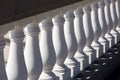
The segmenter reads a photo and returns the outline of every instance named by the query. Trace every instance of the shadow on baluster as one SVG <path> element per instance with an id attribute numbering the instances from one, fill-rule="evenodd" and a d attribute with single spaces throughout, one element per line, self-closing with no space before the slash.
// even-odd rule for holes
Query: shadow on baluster
<path id="1" fill-rule="evenodd" d="M 94 39 L 91 45 L 96 51 L 96 58 L 98 58 L 102 55 L 103 51 L 103 47 L 98 40 L 101 34 L 101 30 L 102 31 L 100 27 L 98 16 L 98 5 L 97 1 L 93 2 L 91 5 L 91 10 L 92 8 L 91 13 L 91 21 L 94 34 Z"/>
<path id="2" fill-rule="evenodd" d="M 63 15 L 59 15 L 55 16 L 52 20 L 54 25 L 52 33 L 53 34 L 52 38 L 53 36 L 53 43 L 56 55 L 56 63 L 53 69 L 53 71 L 55 74 L 55 75 L 59 77 L 59 80 L 70 80 L 71 76 L 71 74 L 69 73 L 71 73 L 69 68 L 64 64 L 64 62 L 68 54 L 67 46 L 65 41 L 64 32 L 64 23 L 65 21 Z"/>
<path id="3" fill-rule="evenodd" d="M 24 53 L 25 61 L 28 73 L 28 80 L 38 80 L 40 73 L 41 75 L 42 69 L 42 64 L 41 55 L 39 49 L 39 43 L 38 36 L 40 31 L 38 25 L 38 23 L 36 22 L 32 22 L 30 23 L 24 28 L 24 32 L 26 37 L 25 38 L 25 46 Z"/>
<path id="4" fill-rule="evenodd" d="M 89 63 L 88 58 L 88 57 L 83 51 L 84 48 L 86 43 L 86 39 L 84 30 L 83 21 L 83 12 L 82 7 L 78 7 L 80 8 L 77 8 L 74 12 L 75 17 L 74 22 L 75 34 L 78 46 L 77 51 L 75 54 L 75 57 L 80 64 L 80 69 L 81 71 L 86 68 Z"/>
<path id="5" fill-rule="evenodd" d="M 10 25 L 8 25 L 4 24 L 6 25 L 1 25 L 0 28 L 0 79 L 3 80 L 8 80 L 5 68 L 4 57 L 4 48 L 6 44 L 4 43 L 6 43 L 4 37 L 4 35 L 8 32 L 6 28 L 6 30 L 3 30 Z"/>
<path id="6" fill-rule="evenodd" d="M 27 76 L 28 76 L 26 67 L 24 59 L 23 48 L 23 41 L 24 37 L 23 28 L 24 27 L 27 25 L 27 21 L 25 24 L 24 21 L 25 20 L 21 21 L 23 20 L 14 22 L 14 25 L 11 26 L 14 26 L 14 29 L 9 31 L 10 43 L 10 48 L 8 60 L 6 67 L 7 77 L 8 75 L 8 80 L 27 80 Z"/>
<path id="7" fill-rule="evenodd" d="M 109 48 L 113 47 L 114 43 L 115 45 L 114 41 L 115 43 L 114 38 L 111 33 L 110 33 L 113 26 L 113 24 L 110 11 L 110 0 L 106 0 L 104 1 L 105 5 L 104 9 L 105 13 L 105 19 L 107 23 L 108 29 L 107 33 L 106 33 L 105 37 L 109 42 Z"/>
<path id="8" fill-rule="evenodd" d="M 83 7 L 83 13 L 84 11 L 83 20 L 83 24 L 86 38 L 86 44 L 84 49 L 83 50 L 89 58 L 89 64 L 91 64 L 96 58 L 96 52 L 91 46 L 92 43 L 94 38 L 94 35 L 91 22 L 91 12 L 90 3 L 87 3 L 89 4 L 85 4 L 87 5 Z"/>
<path id="9" fill-rule="evenodd" d="M 115 42 L 113 43 L 117 44 L 118 40 L 117 42 L 118 38 L 118 31 L 116 29 L 118 23 L 117 14 L 115 8 L 115 0 L 109 0 L 111 1 L 110 8 L 111 16 L 113 24 L 113 29 L 112 27 L 111 33 L 113 36 L 115 40 L 114 39 Z"/>
<path id="10" fill-rule="evenodd" d="M 74 58 L 74 56 L 77 50 L 77 45 L 78 47 L 77 42 L 75 36 L 74 29 L 75 25 L 74 27 L 74 19 L 75 17 L 72 10 L 68 11 L 64 14 L 65 21 L 64 26 L 64 31 L 65 39 L 67 46 L 68 51 L 68 55 L 64 63 L 68 66 L 67 67 L 71 69 L 71 77 L 73 77 L 77 75 L 80 71 L 80 65 L 78 61 Z"/>
<path id="11" fill-rule="evenodd" d="M 116 29 L 117 30 L 119 34 L 118 35 L 118 40 L 117 40 L 119 43 L 120 39 L 120 1 L 118 0 L 116 0 L 115 5 L 116 12 L 118 20 L 118 23 Z"/>
<path id="12" fill-rule="evenodd" d="M 106 23 L 104 11 L 104 7 L 105 7 L 104 1 L 98 1 L 99 8 L 98 9 L 98 16 L 99 22 L 101 29 L 102 30 L 101 35 L 99 39 L 99 41 L 101 44 L 102 46 L 103 44 L 103 53 L 105 53 L 109 48 L 109 42 L 105 37 L 106 32 L 107 34 L 108 27 Z"/>
<path id="13" fill-rule="evenodd" d="M 53 45 L 52 36 L 52 26 L 53 28 L 52 20 L 48 19 L 45 19 L 41 21 L 39 25 L 40 29 L 41 30 L 39 43 L 41 55 L 43 66 L 42 72 L 38 80 L 57 80 L 58 79 L 52 71 L 53 68 L 55 64 L 56 60 L 56 56 Z"/>

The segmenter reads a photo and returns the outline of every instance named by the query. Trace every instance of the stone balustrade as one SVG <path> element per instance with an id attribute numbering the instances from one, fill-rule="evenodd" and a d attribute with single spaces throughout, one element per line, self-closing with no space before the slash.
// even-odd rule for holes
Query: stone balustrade
<path id="1" fill-rule="evenodd" d="M 95 0 L 97 1 L 92 0 L 85 3 L 84 2 L 79 2 L 66 6 L 46 12 L 33 16 L 16 21 L 7 24 L 1 25 L 0 26 L 0 79 L 3 80 L 71 80 L 98 58 L 104 54 L 108 49 L 112 47 L 120 41 L 120 1 L 118 0 Z M 8 54 L 8 59 L 5 67 L 4 58 L 4 49 L 6 41 L 4 37 L 7 32 L 9 37 L 8 39 L 10 42 Z"/>

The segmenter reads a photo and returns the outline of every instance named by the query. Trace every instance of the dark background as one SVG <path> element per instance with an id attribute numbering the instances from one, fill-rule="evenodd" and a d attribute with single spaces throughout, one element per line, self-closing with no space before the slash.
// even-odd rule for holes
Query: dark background
<path id="1" fill-rule="evenodd" d="M 42 12 L 57 8 L 63 6 L 74 3 L 74 2 L 83 1 L 81 0 L 0 0 L 0 25 L 3 24 L 13 21 L 23 18 L 37 14 L 41 13 Z"/>

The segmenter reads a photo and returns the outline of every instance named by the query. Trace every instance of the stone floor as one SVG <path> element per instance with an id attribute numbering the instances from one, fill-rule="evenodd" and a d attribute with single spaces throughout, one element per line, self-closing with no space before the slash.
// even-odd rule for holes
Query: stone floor
<path id="1" fill-rule="evenodd" d="M 110 76 L 105 80 L 120 80 L 120 65 L 112 72 L 111 72 Z"/>
<path id="2" fill-rule="evenodd" d="M 101 57 L 91 64 L 77 76 L 73 79 L 76 80 L 120 80 L 120 43 L 118 43 L 118 44 L 114 46 L 114 47 L 109 50 L 103 55 Z"/>

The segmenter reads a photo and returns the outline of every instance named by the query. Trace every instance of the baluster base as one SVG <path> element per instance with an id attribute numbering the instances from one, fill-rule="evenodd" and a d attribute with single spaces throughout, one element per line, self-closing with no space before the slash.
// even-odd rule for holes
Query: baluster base
<path id="1" fill-rule="evenodd" d="M 109 33 L 108 32 L 105 36 L 105 37 L 109 42 L 109 48 L 111 48 L 114 44 L 114 37 Z"/>
<path id="2" fill-rule="evenodd" d="M 80 71 L 84 70 L 89 64 L 88 56 L 82 51 L 77 51 L 75 54 L 75 58 L 80 64 Z"/>
<path id="3" fill-rule="evenodd" d="M 93 41 L 91 46 L 94 47 L 92 48 L 96 50 L 96 57 L 98 58 L 103 54 L 102 50 L 103 52 L 103 46 L 97 41 Z"/>
<path id="4" fill-rule="evenodd" d="M 99 40 L 100 43 L 103 47 L 103 52 L 104 54 L 107 50 L 108 52 L 109 46 L 109 42 L 106 38 L 102 37 L 100 37 Z"/>
<path id="5" fill-rule="evenodd" d="M 70 70 L 67 66 L 63 64 L 64 65 L 57 65 L 57 63 L 54 67 L 53 71 L 58 78 L 59 76 L 59 80 L 70 80 L 70 75 L 71 77 Z"/>
<path id="6" fill-rule="evenodd" d="M 117 44 L 118 40 L 117 42 L 118 38 L 118 31 L 114 29 L 115 30 L 111 30 L 111 34 L 113 35 L 115 43 L 114 41 L 114 45 Z"/>
<path id="7" fill-rule="evenodd" d="M 72 78 L 76 76 L 80 73 L 80 66 L 79 62 L 76 62 L 78 61 L 74 58 L 66 58 L 65 63 L 67 67 L 71 70 L 71 76 Z"/>
<path id="8" fill-rule="evenodd" d="M 120 40 L 120 27 L 119 25 L 116 29 L 118 32 L 118 37 L 117 44 Z"/>
<path id="9" fill-rule="evenodd" d="M 89 64 L 90 64 L 94 61 L 96 60 L 96 51 L 90 46 L 85 46 L 84 50 L 83 50 L 85 53 L 89 58 Z"/>
<path id="10" fill-rule="evenodd" d="M 42 72 L 38 80 L 59 80 L 58 77 L 57 78 L 53 72 Z"/>

